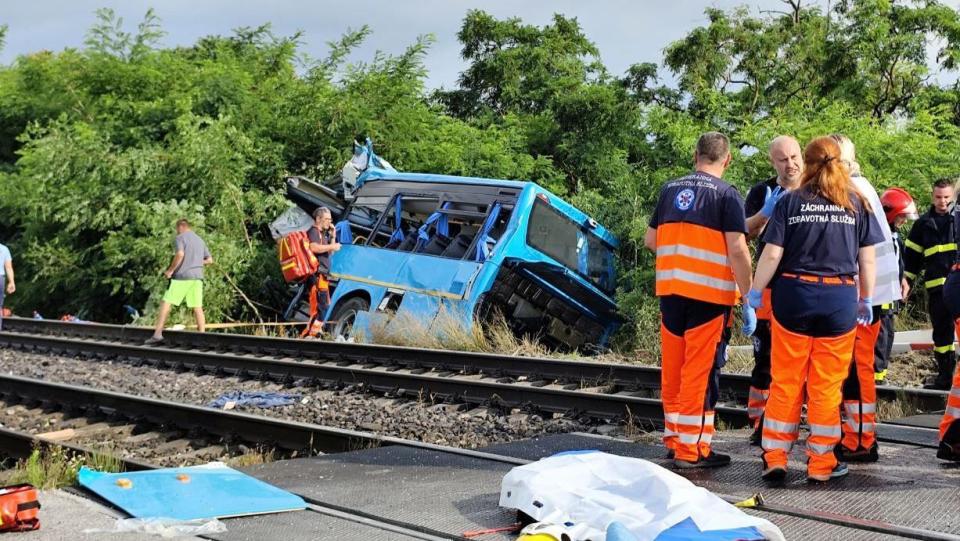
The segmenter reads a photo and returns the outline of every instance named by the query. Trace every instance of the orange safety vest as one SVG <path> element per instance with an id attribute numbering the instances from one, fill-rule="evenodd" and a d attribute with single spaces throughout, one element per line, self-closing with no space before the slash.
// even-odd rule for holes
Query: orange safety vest
<path id="1" fill-rule="evenodd" d="M 711 303 L 732 306 L 738 302 L 739 292 L 727 254 L 727 243 L 723 232 L 700 225 L 687 222 L 669 222 L 660 224 L 657 228 L 656 273 L 656 296 L 676 295 Z"/>

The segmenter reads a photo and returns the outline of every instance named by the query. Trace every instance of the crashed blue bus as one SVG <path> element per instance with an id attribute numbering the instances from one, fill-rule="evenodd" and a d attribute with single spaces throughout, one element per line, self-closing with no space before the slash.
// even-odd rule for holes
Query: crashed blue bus
<path id="1" fill-rule="evenodd" d="M 517 335 L 529 334 L 553 348 L 587 350 L 604 348 L 620 323 L 614 299 L 615 287 L 614 256 L 618 241 L 609 231 L 586 214 L 533 182 L 400 172 L 374 154 L 370 145 L 358 146 L 359 166 L 347 163 L 339 185 L 323 184 L 299 177 L 287 179 L 287 197 L 308 214 L 319 205 L 327 206 L 333 213 L 343 245 L 331 261 L 331 303 L 325 316 L 334 336 L 348 337 L 355 326 L 376 317 L 406 314 L 428 323 L 442 311 L 464 315 L 464 325 L 472 325 L 486 314 L 499 312 Z"/>

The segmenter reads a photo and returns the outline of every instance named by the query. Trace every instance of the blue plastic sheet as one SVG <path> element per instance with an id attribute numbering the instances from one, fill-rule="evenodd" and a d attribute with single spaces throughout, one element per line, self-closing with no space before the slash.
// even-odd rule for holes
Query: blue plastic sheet
<path id="1" fill-rule="evenodd" d="M 220 396 L 208 404 L 208 407 L 222 409 L 228 402 L 233 402 L 235 406 L 249 406 L 266 408 L 271 407 L 284 406 L 296 403 L 300 400 L 301 396 L 297 395 L 271 392 L 255 392 L 231 391 Z"/>
<path id="2" fill-rule="evenodd" d="M 207 465 L 179 468 L 170 468 L 138 472 L 104 473 L 82 467 L 78 475 L 79 484 L 107 500 L 134 517 L 164 517 L 182 520 L 221 518 L 299 510 L 307 508 L 302 498 L 233 469 L 221 463 L 212 463 Z"/>
<path id="3" fill-rule="evenodd" d="M 657 535 L 656 541 L 691 541 L 695 540 L 706 541 L 750 541 L 757 540 L 762 541 L 767 538 L 754 527 L 747 527 L 723 530 L 701 531 L 696 525 L 693 520 L 688 518 Z"/>

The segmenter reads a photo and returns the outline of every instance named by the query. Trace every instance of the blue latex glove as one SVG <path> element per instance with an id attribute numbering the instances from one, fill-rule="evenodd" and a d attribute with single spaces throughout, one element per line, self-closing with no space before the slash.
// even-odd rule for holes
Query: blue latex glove
<path id="1" fill-rule="evenodd" d="M 867 326 L 873 323 L 873 318 L 872 299 L 868 297 L 860 299 L 857 309 L 857 322 L 861 325 Z"/>
<path id="2" fill-rule="evenodd" d="M 742 316 L 743 320 L 742 331 L 745 336 L 752 336 L 756 330 L 757 324 L 757 316 L 754 308 L 748 304 L 743 306 Z"/>
<path id="3" fill-rule="evenodd" d="M 751 289 L 748 293 L 746 297 L 747 302 L 746 305 L 754 309 L 759 309 L 762 305 L 762 292 L 755 289 Z"/>
<path id="4" fill-rule="evenodd" d="M 771 191 L 770 187 L 766 187 L 766 193 L 763 205 L 760 212 L 765 218 L 770 218 L 778 201 L 786 192 L 781 186 L 778 186 Z"/>

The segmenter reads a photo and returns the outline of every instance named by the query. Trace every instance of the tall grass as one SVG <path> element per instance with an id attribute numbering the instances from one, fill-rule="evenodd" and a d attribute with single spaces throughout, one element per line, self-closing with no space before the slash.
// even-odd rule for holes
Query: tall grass
<path id="1" fill-rule="evenodd" d="M 69 453 L 61 446 L 50 446 L 41 448 L 35 448 L 29 457 L 18 462 L 12 471 L 7 474 L 7 481 L 11 484 L 28 483 L 40 489 L 54 489 L 74 485 L 80 468 L 86 466 L 98 471 L 111 472 L 118 472 L 123 471 L 122 461 L 105 450 L 96 450 L 83 455 Z"/>

